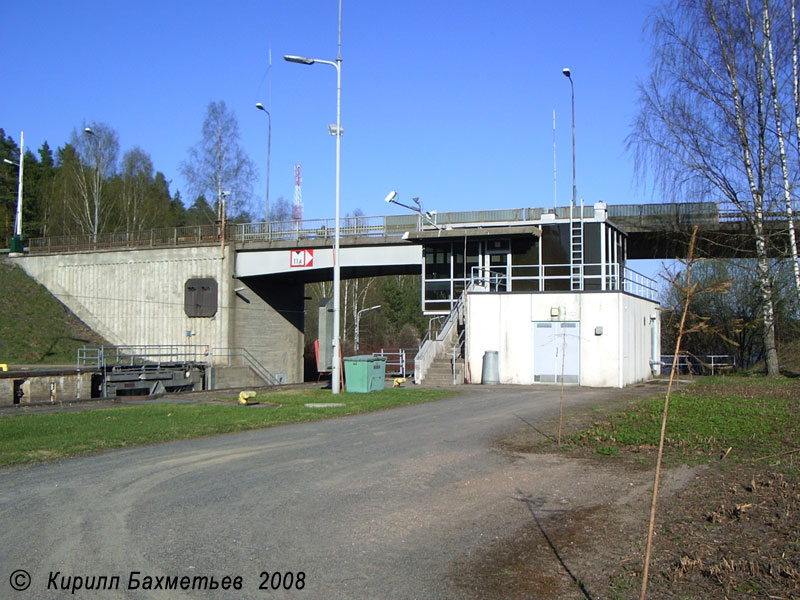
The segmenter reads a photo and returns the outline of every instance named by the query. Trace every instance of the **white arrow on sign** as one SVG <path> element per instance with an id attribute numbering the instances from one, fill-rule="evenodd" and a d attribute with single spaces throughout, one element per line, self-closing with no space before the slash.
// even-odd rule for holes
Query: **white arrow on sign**
<path id="1" fill-rule="evenodd" d="M 290 250 L 290 267 L 309 267 L 313 266 L 313 249 Z"/>

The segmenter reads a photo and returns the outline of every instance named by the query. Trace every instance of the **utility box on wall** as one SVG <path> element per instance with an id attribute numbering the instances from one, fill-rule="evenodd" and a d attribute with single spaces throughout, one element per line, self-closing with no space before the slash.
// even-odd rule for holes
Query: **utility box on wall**
<path id="1" fill-rule="evenodd" d="M 191 278 L 186 281 L 184 293 L 184 307 L 186 316 L 194 318 L 207 318 L 215 316 L 218 308 L 218 286 L 217 281 L 213 278 Z"/>

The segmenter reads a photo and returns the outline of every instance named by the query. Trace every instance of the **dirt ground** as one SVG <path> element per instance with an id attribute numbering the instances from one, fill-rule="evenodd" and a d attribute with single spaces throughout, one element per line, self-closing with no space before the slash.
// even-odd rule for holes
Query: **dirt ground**
<path id="1" fill-rule="evenodd" d="M 455 565 L 453 574 L 463 588 L 464 598 L 499 599 L 620 599 L 639 598 L 653 481 L 652 460 L 635 453 L 606 458 L 579 450 L 559 454 L 542 448 L 542 439 L 554 437 L 558 423 L 523 428 L 496 443 L 497 450 L 518 461 L 531 461 L 531 467 L 542 469 L 544 494 L 520 494 L 519 500 L 528 508 L 531 518 L 523 527 L 506 535 L 485 552 Z M 788 455 L 777 461 L 738 461 L 717 456 L 710 464 L 669 466 L 663 470 L 647 598 L 653 599 L 735 599 L 754 598 L 800 600 L 800 455 Z M 565 416 L 565 434 L 585 427 L 607 413 L 616 412 L 645 395 L 662 393 L 661 389 L 638 386 L 623 391 L 614 403 Z M 559 463 L 559 473 L 570 473 L 562 481 L 547 480 L 547 464 Z M 558 495 L 563 507 L 554 508 Z"/>

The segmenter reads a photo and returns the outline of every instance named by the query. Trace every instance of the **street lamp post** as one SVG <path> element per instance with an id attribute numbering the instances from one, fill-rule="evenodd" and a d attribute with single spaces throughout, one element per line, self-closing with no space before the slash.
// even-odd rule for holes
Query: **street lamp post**
<path id="1" fill-rule="evenodd" d="M 423 211 L 419 198 L 412 198 L 412 200 L 415 204 L 415 207 L 401 202 L 397 199 L 399 196 L 397 191 L 393 191 L 388 194 L 384 200 L 388 203 L 397 205 L 415 212 L 420 215 L 421 219 L 425 219 L 435 228 L 441 232 L 442 228 L 434 221 L 433 216 L 435 213 Z"/>
<path id="2" fill-rule="evenodd" d="M 359 310 L 356 315 L 355 321 L 354 344 L 354 350 L 356 353 L 359 351 L 360 343 L 360 318 L 362 314 L 370 311 L 377 310 L 381 309 L 381 305 L 377 305 L 371 307 Z"/>
<path id="3" fill-rule="evenodd" d="M 23 249 L 21 238 L 22 232 L 22 207 L 23 185 L 24 155 L 24 132 L 21 132 L 20 139 L 20 146 L 19 163 L 15 163 L 7 159 L 2 160 L 8 164 L 13 165 L 18 167 L 18 186 L 17 203 L 13 234 L 10 243 L 10 254 L 17 254 L 22 253 Z"/>
<path id="4" fill-rule="evenodd" d="M 572 116 L 572 164 L 573 184 L 572 207 L 576 207 L 577 199 L 576 172 L 576 153 L 575 130 L 575 106 L 574 83 L 571 76 L 571 72 L 569 68 L 563 68 L 562 73 L 570 80 L 571 92 Z"/>
<path id="5" fill-rule="evenodd" d="M 95 171 L 94 175 L 95 179 L 95 183 L 93 191 L 94 214 L 93 231 L 93 243 L 96 243 L 99 225 L 99 194 L 101 158 L 100 155 L 99 140 L 91 128 L 86 127 L 83 132 L 95 141 Z"/>
<path id="6" fill-rule="evenodd" d="M 337 101 L 336 130 L 330 132 L 336 136 L 335 196 L 335 224 L 334 247 L 333 284 L 333 328 L 332 335 L 333 353 L 332 376 L 332 394 L 338 394 L 341 390 L 340 314 L 341 278 L 340 247 L 340 182 L 341 160 L 341 138 L 342 134 L 341 121 L 341 33 L 342 9 L 340 0 L 338 16 L 338 51 L 335 61 L 315 59 L 292 55 L 283 56 L 286 61 L 306 65 L 312 65 L 316 63 L 331 65 L 337 70 Z"/>
<path id="7" fill-rule="evenodd" d="M 256 108 L 264 112 L 268 118 L 268 145 L 267 162 L 266 185 L 266 195 L 265 218 L 265 222 L 269 224 L 270 216 L 270 169 L 271 147 L 271 113 L 264 107 L 262 103 L 257 103 Z"/>

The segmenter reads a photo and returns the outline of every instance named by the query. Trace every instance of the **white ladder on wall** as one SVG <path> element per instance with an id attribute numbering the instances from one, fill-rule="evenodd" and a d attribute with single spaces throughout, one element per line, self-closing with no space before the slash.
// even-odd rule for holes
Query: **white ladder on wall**
<path id="1" fill-rule="evenodd" d="M 574 291 L 583 289 L 583 201 L 581 199 L 580 207 L 572 205 L 570 208 L 570 246 L 571 250 L 570 261 L 570 289 Z"/>

